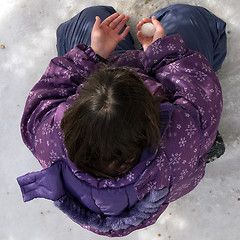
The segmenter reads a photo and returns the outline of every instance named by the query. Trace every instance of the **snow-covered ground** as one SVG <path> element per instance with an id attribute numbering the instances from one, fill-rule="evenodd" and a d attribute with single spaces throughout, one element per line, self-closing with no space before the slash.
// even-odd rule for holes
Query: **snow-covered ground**
<path id="1" fill-rule="evenodd" d="M 240 122 L 240 27 L 239 20 L 240 4 L 239 0 L 207 0 L 203 1 L 193 0 L 186 1 L 162 0 L 115 0 L 109 1 L 93 0 L 0 0 L 0 45 L 5 45 L 0 47 L 0 98 L 1 102 L 0 115 L 0 141 L 1 145 L 0 158 L 0 216 L 0 240 L 45 240 L 107 239 L 83 229 L 73 222 L 55 207 L 51 201 L 39 199 L 27 203 L 23 203 L 21 194 L 15 178 L 30 171 L 35 171 L 41 169 L 38 163 L 24 145 L 20 136 L 19 125 L 26 98 L 30 90 L 44 72 L 50 59 L 56 56 L 55 42 L 56 44 L 55 30 L 60 23 L 67 20 L 86 7 L 94 5 L 112 5 L 118 11 L 129 15 L 131 19 L 129 24 L 133 35 L 136 33 L 135 26 L 142 17 L 148 16 L 156 10 L 171 4 L 180 3 L 188 3 L 205 7 L 227 22 L 228 42 L 228 54 L 222 68 L 218 74 L 222 85 L 224 98 L 224 107 L 223 114 L 219 129 L 226 144 L 226 152 L 223 157 L 207 166 L 205 177 L 194 191 L 170 205 L 155 225 L 135 232 L 120 239 L 139 240 L 155 239 L 200 240 L 240 240 Z"/>

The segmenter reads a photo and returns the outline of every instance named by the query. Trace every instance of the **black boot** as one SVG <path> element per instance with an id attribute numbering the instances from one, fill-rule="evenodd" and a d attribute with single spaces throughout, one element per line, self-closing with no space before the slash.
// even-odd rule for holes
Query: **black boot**
<path id="1" fill-rule="evenodd" d="M 217 130 L 217 133 L 215 141 L 213 145 L 209 151 L 207 153 L 207 161 L 205 162 L 209 163 L 213 161 L 223 155 L 225 151 L 225 145 L 221 136 L 219 132 Z"/>

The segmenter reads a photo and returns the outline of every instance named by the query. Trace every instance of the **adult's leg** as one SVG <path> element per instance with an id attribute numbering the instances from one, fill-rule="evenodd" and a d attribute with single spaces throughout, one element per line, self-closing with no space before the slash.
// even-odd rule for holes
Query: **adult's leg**
<path id="1" fill-rule="evenodd" d="M 63 56 L 67 52 L 79 44 L 85 44 L 89 46 L 91 45 L 91 34 L 93 26 L 95 22 L 95 16 L 99 16 L 102 21 L 106 18 L 112 14 L 116 12 L 113 7 L 107 6 L 96 6 L 90 7 L 85 9 L 71 19 L 63 23 L 58 27 L 57 32 L 57 46 L 58 56 Z M 127 50 L 131 50 L 135 49 L 133 39 L 129 32 L 124 40 L 119 43 L 116 48 L 112 54 L 116 54 L 124 52 Z"/>
<path id="2" fill-rule="evenodd" d="M 159 10 L 153 14 L 161 23 L 167 35 L 176 34 L 180 34 L 186 44 L 190 49 L 198 51 L 202 53 L 209 61 L 213 67 L 215 71 L 221 68 L 222 63 L 226 55 L 226 38 L 225 29 L 226 23 L 204 8 L 202 7 L 194 6 L 183 4 L 176 4 Z"/>

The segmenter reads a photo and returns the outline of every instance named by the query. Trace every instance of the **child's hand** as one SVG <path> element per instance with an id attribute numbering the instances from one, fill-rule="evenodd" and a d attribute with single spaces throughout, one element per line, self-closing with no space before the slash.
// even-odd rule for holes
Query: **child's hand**
<path id="1" fill-rule="evenodd" d="M 147 47 L 152 44 L 152 43 L 158 39 L 163 37 L 167 35 L 166 34 L 162 26 L 158 20 L 157 20 L 155 16 L 153 16 L 152 19 L 146 18 L 145 18 L 141 21 L 138 23 L 137 28 L 136 26 L 138 32 L 137 33 L 138 40 L 139 40 L 143 47 L 144 51 L 146 51 Z M 141 32 L 141 28 L 144 23 L 151 23 L 154 25 L 156 30 L 155 31 L 154 35 L 151 37 L 144 36 Z"/>
<path id="2" fill-rule="evenodd" d="M 91 36 L 91 46 L 95 53 L 106 59 L 109 57 L 112 52 L 116 48 L 117 44 L 125 38 L 129 31 L 129 26 L 125 28 L 125 29 L 120 35 L 119 33 L 127 22 L 128 22 L 129 18 L 128 16 L 122 15 L 117 14 L 119 13 L 115 13 L 113 14 L 107 18 L 101 23 L 101 19 L 97 16 L 96 19 L 95 24 L 94 24 Z"/>

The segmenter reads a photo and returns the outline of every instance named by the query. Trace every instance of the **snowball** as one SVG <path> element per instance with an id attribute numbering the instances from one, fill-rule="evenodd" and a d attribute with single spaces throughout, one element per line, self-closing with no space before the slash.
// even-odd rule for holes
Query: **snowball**
<path id="1" fill-rule="evenodd" d="M 154 34 L 155 30 L 155 26 L 151 23 L 146 23 L 144 24 L 143 24 L 141 28 L 141 32 L 144 36 L 148 37 L 152 37 Z"/>

